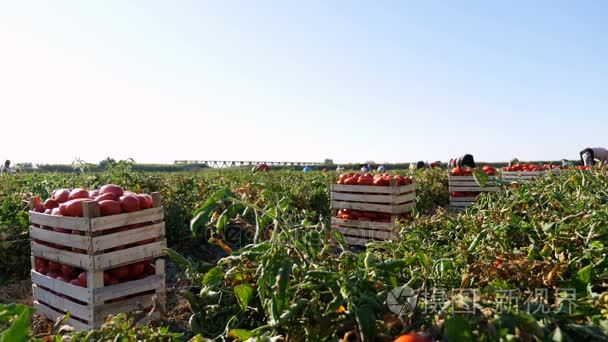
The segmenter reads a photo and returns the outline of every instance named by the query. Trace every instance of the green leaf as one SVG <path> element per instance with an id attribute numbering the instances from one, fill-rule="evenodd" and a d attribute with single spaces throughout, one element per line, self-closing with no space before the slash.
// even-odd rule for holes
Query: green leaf
<path id="1" fill-rule="evenodd" d="M 445 336 L 447 341 L 453 341 L 464 342 L 473 341 L 473 337 L 471 327 L 469 323 L 461 316 L 452 316 L 445 321 L 444 326 L 445 332 Z"/>
<path id="2" fill-rule="evenodd" d="M 253 296 L 254 292 L 254 291 L 253 287 L 249 284 L 248 283 L 244 283 L 234 287 L 235 295 L 240 306 L 243 311 L 246 311 L 250 301 Z"/>
<path id="3" fill-rule="evenodd" d="M 9 328 L 0 333 L 0 342 L 25 341 L 27 336 L 29 335 L 31 321 L 31 317 L 33 313 L 33 309 L 23 305 L 18 305 L 14 307 L 19 315 L 15 318 Z"/>
<path id="4" fill-rule="evenodd" d="M 358 326 L 362 336 L 362 341 L 374 341 L 376 334 L 376 329 L 375 314 L 373 308 L 368 304 L 363 304 L 355 309 L 355 315 Z"/>
<path id="5" fill-rule="evenodd" d="M 200 236 L 209 223 L 213 214 L 219 207 L 219 203 L 212 203 L 207 206 L 205 206 L 191 219 L 190 224 L 190 228 L 194 236 Z"/>
<path id="6" fill-rule="evenodd" d="M 194 265 L 188 260 L 186 258 L 176 251 L 170 248 L 165 248 L 164 251 L 168 257 L 176 263 L 183 269 L 194 269 Z"/>
<path id="7" fill-rule="evenodd" d="M 203 279 L 203 284 L 205 285 L 216 286 L 220 286 L 222 283 L 224 276 L 224 272 L 218 267 L 214 267 L 206 273 Z"/>
<path id="8" fill-rule="evenodd" d="M 258 335 L 254 332 L 249 330 L 241 329 L 233 329 L 228 332 L 229 336 L 237 340 L 238 341 L 245 341 Z"/>
<path id="9" fill-rule="evenodd" d="M 593 274 L 593 265 L 589 265 L 579 270 L 569 283 L 569 287 L 576 289 L 576 294 L 577 298 L 581 297 L 585 297 L 587 293 L 587 286 L 592 282 Z"/>

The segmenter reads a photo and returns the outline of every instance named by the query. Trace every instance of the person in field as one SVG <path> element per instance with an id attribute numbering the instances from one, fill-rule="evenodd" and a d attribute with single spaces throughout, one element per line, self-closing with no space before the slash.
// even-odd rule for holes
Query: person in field
<path id="1" fill-rule="evenodd" d="M 6 160 L 4 164 L 0 170 L 0 175 L 7 174 L 9 174 L 13 172 L 13 171 L 10 165 L 11 164 L 10 160 Z"/>
<path id="2" fill-rule="evenodd" d="M 378 172 L 380 173 L 384 173 L 385 171 L 385 167 L 382 165 L 380 165 L 377 169 Z"/>
<path id="3" fill-rule="evenodd" d="M 476 168 L 476 162 L 475 164 L 474 157 L 470 154 L 466 154 L 456 159 L 455 158 L 454 164 L 455 162 L 455 166 Z"/>
<path id="4" fill-rule="evenodd" d="M 584 166 L 592 166 L 595 164 L 596 160 L 602 163 L 606 164 L 608 161 L 608 150 L 604 148 L 600 147 L 595 147 L 593 148 L 587 148 L 581 151 L 580 154 L 581 161 Z"/>

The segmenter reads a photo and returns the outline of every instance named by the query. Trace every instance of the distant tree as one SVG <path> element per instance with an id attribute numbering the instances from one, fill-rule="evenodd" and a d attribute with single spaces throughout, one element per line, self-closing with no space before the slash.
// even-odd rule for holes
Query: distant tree
<path id="1" fill-rule="evenodd" d="M 102 169 L 106 169 L 110 166 L 116 164 L 116 160 L 112 158 L 108 157 L 107 158 L 99 162 L 99 167 Z"/>
<path id="2" fill-rule="evenodd" d="M 330 159 L 328 158 L 324 160 L 323 164 L 326 165 L 333 165 L 334 163 L 333 164 L 333 159 Z"/>

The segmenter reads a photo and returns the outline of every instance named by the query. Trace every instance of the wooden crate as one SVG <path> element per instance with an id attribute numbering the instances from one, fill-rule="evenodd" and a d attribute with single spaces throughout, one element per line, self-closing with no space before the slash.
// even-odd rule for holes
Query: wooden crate
<path id="1" fill-rule="evenodd" d="M 332 184 L 332 194 L 331 206 L 334 216 L 331 221 L 332 227 L 342 233 L 347 244 L 364 246 L 369 240 L 391 240 L 395 235 L 395 224 L 400 215 L 412 212 L 415 205 L 416 187 L 415 181 L 411 184 L 398 186 L 393 180 L 390 186 L 374 186 L 354 185 Z M 390 222 L 380 222 L 342 219 L 335 217 L 338 209 L 345 209 L 365 211 L 378 213 L 391 214 Z"/>
<path id="2" fill-rule="evenodd" d="M 30 227 L 32 258 L 32 274 L 34 305 L 38 312 L 53 320 L 69 311 L 72 316 L 67 322 L 79 331 L 100 327 L 108 315 L 123 312 L 129 312 L 139 308 L 147 308 L 156 305 L 157 310 L 149 317 L 153 319 L 159 318 L 165 303 L 165 264 L 162 258 L 166 245 L 164 216 L 161 194 L 153 193 L 153 208 L 130 213 L 99 217 L 99 206 L 97 202 L 87 201 L 83 203 L 83 217 L 72 217 L 56 216 L 30 211 Z M 34 257 L 80 268 L 87 272 L 87 288 L 73 285 L 36 272 Z M 108 269 L 140 262 L 153 259 L 155 267 L 155 274 L 145 278 L 108 286 L 104 286 L 104 271 Z M 104 235 L 108 229 L 123 227 L 138 224 L 134 229 L 114 232 Z M 54 231 L 47 228 L 58 228 L 72 230 L 71 234 Z M 139 243 L 146 243 L 121 249 L 125 245 L 132 245 Z"/>
<path id="3" fill-rule="evenodd" d="M 472 205 L 476 202 L 477 198 L 476 196 L 457 197 L 451 194 L 455 192 L 473 192 L 477 193 L 486 192 L 495 192 L 499 190 L 499 187 L 493 182 L 497 179 L 493 176 L 489 176 L 489 180 L 485 187 L 481 187 L 479 183 L 475 180 L 474 176 L 454 176 L 450 175 L 449 178 L 450 206 L 455 209 L 464 209 Z"/>
<path id="4" fill-rule="evenodd" d="M 528 181 L 540 177 L 545 176 L 549 171 L 501 171 L 501 176 L 502 180 L 508 182 L 512 182 L 519 181 L 517 182 Z"/>

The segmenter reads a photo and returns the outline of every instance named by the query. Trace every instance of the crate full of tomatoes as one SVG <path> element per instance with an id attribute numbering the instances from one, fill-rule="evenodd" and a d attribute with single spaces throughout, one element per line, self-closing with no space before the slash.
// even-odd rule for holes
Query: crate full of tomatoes
<path id="1" fill-rule="evenodd" d="M 347 243 L 353 245 L 364 245 L 370 240 L 388 240 L 394 238 L 396 222 L 400 220 L 411 220 L 411 213 L 415 205 L 415 196 L 416 184 L 412 178 L 408 176 L 383 174 L 359 173 L 347 173 L 340 175 L 336 183 L 332 185 L 331 196 L 331 207 L 334 214 L 332 218 L 332 227 L 342 233 Z"/>
<path id="2" fill-rule="evenodd" d="M 448 178 L 449 180 L 450 204 L 451 207 L 457 209 L 463 209 L 475 203 L 478 195 L 484 192 L 494 192 L 499 190 L 495 183 L 497 172 L 493 167 L 486 165 L 480 170 L 488 176 L 484 185 L 480 184 L 473 174 L 475 170 L 467 167 L 456 167 L 451 170 Z"/>
<path id="3" fill-rule="evenodd" d="M 111 183 L 91 191 L 83 189 L 59 189 L 43 202 L 36 197 L 30 200 L 30 233 L 32 249 L 32 274 L 34 305 L 38 312 L 53 320 L 69 311 L 71 315 L 67 323 L 79 331 L 100 327 L 108 315 L 142 309 L 157 308 L 147 318 L 158 318 L 165 301 L 165 266 L 162 258 L 166 245 L 164 216 L 161 194 L 135 194 Z"/>
<path id="4" fill-rule="evenodd" d="M 539 177 L 545 176 L 549 171 L 555 172 L 560 170 L 559 166 L 547 164 L 543 165 L 531 164 L 516 164 L 516 165 L 504 167 L 502 170 L 501 175 L 503 180 L 508 182 L 521 181 L 528 181 L 533 179 Z"/>

